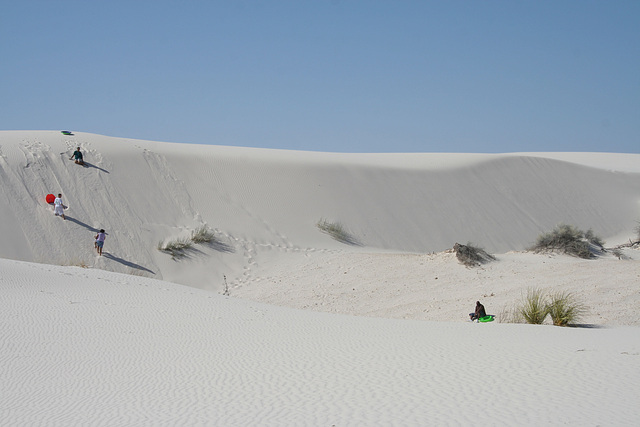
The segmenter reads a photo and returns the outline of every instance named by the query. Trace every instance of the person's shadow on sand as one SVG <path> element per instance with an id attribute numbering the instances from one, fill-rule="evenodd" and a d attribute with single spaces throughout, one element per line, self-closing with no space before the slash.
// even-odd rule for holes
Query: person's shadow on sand
<path id="1" fill-rule="evenodd" d="M 121 258 L 115 256 L 110 253 L 106 252 L 103 252 L 103 256 L 108 259 L 112 260 L 119 263 L 131 268 L 138 270 L 144 271 L 155 275 L 155 272 L 145 267 L 139 265 L 130 261 L 125 260 Z"/>
<path id="2" fill-rule="evenodd" d="M 65 215 L 66 220 L 67 220 L 74 223 L 79 225 L 93 232 L 99 232 L 99 229 L 92 227 L 87 224 L 80 221 L 74 218 L 67 215 Z"/>
<path id="3" fill-rule="evenodd" d="M 83 166 L 88 167 L 95 168 L 99 170 L 108 174 L 110 173 L 110 172 L 104 169 L 94 165 L 90 163 L 85 161 L 83 165 Z"/>

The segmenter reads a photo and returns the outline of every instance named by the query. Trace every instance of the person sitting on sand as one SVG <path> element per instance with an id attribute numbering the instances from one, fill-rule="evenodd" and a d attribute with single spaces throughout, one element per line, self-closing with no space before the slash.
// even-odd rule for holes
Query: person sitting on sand
<path id="1" fill-rule="evenodd" d="M 77 147 L 77 150 L 75 151 L 70 159 L 71 160 L 75 158 L 75 163 L 80 165 L 84 165 L 83 158 L 83 156 L 80 150 L 80 147 Z"/>
<path id="2" fill-rule="evenodd" d="M 477 300 L 476 305 L 475 312 L 469 314 L 471 321 L 474 321 L 486 316 L 486 314 L 485 307 L 478 301 Z"/>

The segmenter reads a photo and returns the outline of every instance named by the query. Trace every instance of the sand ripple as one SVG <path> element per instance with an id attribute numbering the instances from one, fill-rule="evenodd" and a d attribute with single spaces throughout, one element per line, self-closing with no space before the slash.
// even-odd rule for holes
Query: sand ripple
<path id="1" fill-rule="evenodd" d="M 3 321 L 0 358 L 3 374 L 0 414 L 4 426 L 126 425 L 470 425 L 477 416 L 495 425 L 565 424 L 570 425 L 632 425 L 640 415 L 640 356 L 640 334 L 637 328 L 580 330 L 503 324 L 441 323 L 365 318 L 305 312 L 242 301 L 150 279 L 86 269 L 30 264 L 0 260 Z"/>

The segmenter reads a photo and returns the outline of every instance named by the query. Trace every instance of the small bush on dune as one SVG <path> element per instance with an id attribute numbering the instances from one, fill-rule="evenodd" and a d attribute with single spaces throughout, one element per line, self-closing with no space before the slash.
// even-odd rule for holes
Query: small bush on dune
<path id="1" fill-rule="evenodd" d="M 185 257 L 188 251 L 198 252 L 196 248 L 194 248 L 194 244 L 208 245 L 214 249 L 223 252 L 234 252 L 233 247 L 219 240 L 213 230 L 209 229 L 207 225 L 203 225 L 192 231 L 190 238 L 177 238 L 165 243 L 161 241 L 158 245 L 158 250 L 170 254 L 173 259 Z"/>
<path id="2" fill-rule="evenodd" d="M 354 245 L 359 245 L 357 239 L 348 232 L 341 223 L 337 222 L 329 222 L 325 219 L 321 218 L 316 225 L 319 230 L 329 235 L 336 240 L 343 243 Z"/>
<path id="3" fill-rule="evenodd" d="M 574 324 L 585 314 L 586 308 L 578 301 L 574 294 L 567 292 L 562 292 L 558 291 L 550 295 L 550 300 L 548 306 L 548 312 L 552 319 L 554 325 L 559 326 L 565 326 Z"/>
<path id="4" fill-rule="evenodd" d="M 496 258 L 482 249 L 473 245 L 471 242 L 466 245 L 462 245 L 458 243 L 455 243 L 454 248 L 458 260 L 465 265 L 471 267 L 486 263 L 495 260 Z"/>
<path id="5" fill-rule="evenodd" d="M 202 225 L 202 226 L 193 231 L 191 237 L 192 242 L 198 244 L 208 244 L 213 242 L 216 240 L 214 232 L 207 227 L 206 225 Z"/>
<path id="6" fill-rule="evenodd" d="M 589 229 L 584 234 L 584 238 L 591 244 L 601 248 L 604 247 L 605 242 L 602 238 L 594 234 L 593 230 Z"/>
<path id="7" fill-rule="evenodd" d="M 592 230 L 588 230 L 586 233 L 573 226 L 564 224 L 560 224 L 550 232 L 538 236 L 536 243 L 531 249 L 535 252 L 560 252 L 587 259 L 594 257 L 594 252 L 601 250 L 604 243 L 601 238 L 595 235 Z"/>
<path id="8" fill-rule="evenodd" d="M 526 295 L 523 299 L 519 312 L 526 322 L 530 324 L 542 324 L 548 314 L 548 305 L 544 296 L 541 290 L 532 288 L 528 290 Z"/>
<path id="9" fill-rule="evenodd" d="M 183 257 L 186 255 L 186 251 L 192 248 L 193 246 L 191 239 L 187 238 L 178 238 L 168 242 L 164 245 L 162 241 L 158 243 L 158 250 L 170 254 L 174 259 Z"/>

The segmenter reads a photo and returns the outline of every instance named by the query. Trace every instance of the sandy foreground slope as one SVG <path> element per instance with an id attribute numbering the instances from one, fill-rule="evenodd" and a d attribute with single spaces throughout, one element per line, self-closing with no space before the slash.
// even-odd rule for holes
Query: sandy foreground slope
<path id="1" fill-rule="evenodd" d="M 490 425 L 634 425 L 640 414 L 640 336 L 636 327 L 582 329 L 496 323 L 488 324 L 379 319 L 295 310 L 221 296 L 214 293 L 152 279 L 97 270 L 0 260 L 3 312 L 2 317 L 0 418 L 5 426 L 41 426 L 268 425 L 471 425 L 477 418 Z"/>
<path id="2" fill-rule="evenodd" d="M 1 131 L 0 140 L 0 286 L 3 306 L 0 417 L 5 425 L 467 425 L 477 418 L 498 425 L 633 425 L 640 414 L 639 250 L 626 248 L 620 258 L 608 253 L 596 260 L 523 252 L 539 234 L 562 222 L 593 230 L 611 246 L 633 239 L 640 215 L 640 155 L 592 153 L 440 154 L 335 154 L 162 143 L 79 133 L 69 137 L 53 131 Z M 467 322 L 467 315 L 479 298 L 497 318 L 531 287 L 574 292 L 589 309 L 580 328 Z M 157 249 L 158 244 L 186 236 L 204 224 L 216 233 L 215 243 L 195 246 L 184 258 L 174 259 Z M 463 267 L 449 248 L 469 240 L 496 254 L 497 261 L 475 268 Z M 315 227 L 320 219 L 343 224 L 356 244 L 339 243 Z M 69 207 L 66 222 L 54 216 L 43 196 L 60 191 Z M 92 237 L 100 227 L 108 230 L 104 256 L 96 257 Z M 77 145 L 84 151 L 87 168 L 68 160 Z"/>

